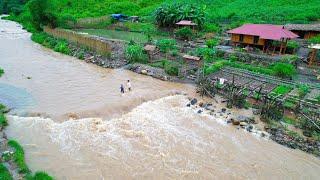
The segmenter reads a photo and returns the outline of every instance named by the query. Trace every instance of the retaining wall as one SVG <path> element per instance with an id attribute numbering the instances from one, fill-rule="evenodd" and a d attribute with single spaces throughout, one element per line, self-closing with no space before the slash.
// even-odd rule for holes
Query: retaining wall
<path id="1" fill-rule="evenodd" d="M 91 49 L 92 50 L 104 55 L 118 54 L 117 55 L 123 54 L 125 46 L 127 43 L 126 41 L 110 39 L 100 37 L 81 33 L 69 30 L 57 28 L 53 29 L 45 26 L 44 31 L 47 33 L 55 37 L 65 39 L 71 42 L 75 43 L 79 45 L 85 46 Z"/>

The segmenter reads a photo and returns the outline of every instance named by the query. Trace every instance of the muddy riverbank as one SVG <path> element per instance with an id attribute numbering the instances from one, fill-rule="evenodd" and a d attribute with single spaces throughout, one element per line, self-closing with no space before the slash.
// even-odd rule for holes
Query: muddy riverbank
<path id="1" fill-rule="evenodd" d="M 216 179 L 220 178 L 235 179 L 281 179 L 285 178 L 296 179 L 306 178 L 315 179 L 319 178 L 320 160 L 313 156 L 298 150 L 290 149 L 263 138 L 227 125 L 223 116 L 212 116 L 206 113 L 198 113 L 198 110 L 187 106 L 190 100 L 185 95 L 174 95 L 178 92 L 185 92 L 194 98 L 194 86 L 163 81 L 121 69 L 112 70 L 99 67 L 53 52 L 34 43 L 30 39 L 30 34 L 22 30 L 20 26 L 13 22 L 0 20 L 0 66 L 4 68 L 6 72 L 0 80 L 0 87 L 6 86 L 0 97 L 8 102 L 16 96 L 16 92 L 23 92 L 24 96 L 28 103 L 11 103 L 14 108 L 8 118 L 10 124 L 6 131 L 9 138 L 17 139 L 24 146 L 27 163 L 33 171 L 44 170 L 58 179 L 182 179 Z M 133 91 L 121 96 L 119 92 L 120 83 L 124 83 L 128 79 L 132 80 Z M 217 109 L 221 109 L 221 104 L 212 102 Z M 243 113 L 238 109 L 233 114 Z M 17 90 L 11 91 L 12 86 Z"/>

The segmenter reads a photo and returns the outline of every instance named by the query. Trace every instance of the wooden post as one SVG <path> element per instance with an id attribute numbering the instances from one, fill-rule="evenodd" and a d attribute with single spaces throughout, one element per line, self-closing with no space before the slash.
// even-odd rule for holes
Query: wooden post
<path id="1" fill-rule="evenodd" d="M 276 47 L 275 45 L 273 49 L 272 56 L 273 56 L 275 52 Z"/>
<path id="2" fill-rule="evenodd" d="M 284 44 L 284 48 L 283 52 L 285 55 L 286 52 L 288 39 L 286 39 Z"/>
<path id="3" fill-rule="evenodd" d="M 283 39 L 281 38 L 280 46 L 279 55 L 283 54 L 282 53 L 283 45 Z"/>
<path id="4" fill-rule="evenodd" d="M 315 63 L 316 59 L 317 49 L 313 48 L 315 49 L 312 49 L 312 50 L 309 62 L 309 66 L 311 66 Z"/>

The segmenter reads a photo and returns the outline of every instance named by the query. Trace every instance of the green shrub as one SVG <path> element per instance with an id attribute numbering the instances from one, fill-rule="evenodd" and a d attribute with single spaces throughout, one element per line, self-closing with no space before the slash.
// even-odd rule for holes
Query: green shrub
<path id="1" fill-rule="evenodd" d="M 291 41 L 293 40 L 289 41 L 288 40 L 287 46 L 287 50 L 291 50 L 293 54 L 299 47 L 299 43 L 295 41 Z"/>
<path id="2" fill-rule="evenodd" d="M 212 48 L 218 45 L 219 45 L 220 41 L 219 39 L 213 38 L 215 39 L 211 39 L 206 41 L 206 45 L 210 48 Z"/>
<path id="3" fill-rule="evenodd" d="M 147 62 L 147 58 L 145 53 L 144 55 L 144 50 L 142 46 L 135 44 L 131 45 L 130 45 L 126 48 L 125 55 L 126 53 L 126 58 L 132 63 L 136 62 L 145 63 Z"/>
<path id="4" fill-rule="evenodd" d="M 0 127 L 4 127 L 8 125 L 8 123 L 6 118 L 4 114 L 0 112 Z"/>
<path id="5" fill-rule="evenodd" d="M 320 103 L 320 96 L 319 94 L 316 98 L 316 99 L 319 105 Z"/>
<path id="6" fill-rule="evenodd" d="M 213 73 L 218 71 L 226 65 L 226 61 L 218 61 L 216 62 L 212 65 L 206 68 L 205 67 L 205 71 L 204 69 L 206 75 Z"/>
<path id="7" fill-rule="evenodd" d="M 220 31 L 220 27 L 216 24 L 205 24 L 204 27 L 203 31 L 204 30 L 206 32 L 219 32 Z"/>
<path id="8" fill-rule="evenodd" d="M 318 36 L 313 37 L 308 40 L 309 43 L 315 44 L 319 44 L 320 42 L 320 35 L 316 35 Z"/>
<path id="9" fill-rule="evenodd" d="M 300 98 L 303 98 L 306 94 L 310 92 L 310 87 L 307 85 L 301 84 L 303 85 L 299 85 L 298 88 L 298 93 Z"/>
<path id="10" fill-rule="evenodd" d="M 179 67 L 178 63 L 172 61 L 166 60 L 168 59 L 163 59 L 163 60 L 150 64 L 152 67 L 156 67 L 164 69 L 166 73 L 172 76 L 178 76 L 179 71 Z"/>
<path id="11" fill-rule="evenodd" d="M 176 40 L 172 39 L 161 39 L 156 42 L 156 46 L 160 49 L 161 52 L 166 53 L 170 50 L 176 49 Z"/>
<path id="12" fill-rule="evenodd" d="M 54 47 L 54 51 L 69 55 L 71 51 L 68 46 L 68 43 L 67 42 L 62 40 L 58 40 L 55 46 Z"/>
<path id="13" fill-rule="evenodd" d="M 42 32 L 43 33 L 33 33 L 31 37 L 31 40 L 37 43 L 42 44 L 43 44 L 46 39 L 48 36 L 47 34 Z"/>
<path id="14" fill-rule="evenodd" d="M 192 39 L 193 35 L 193 33 L 191 29 L 192 28 L 186 27 L 182 28 L 181 28 L 177 30 L 176 29 L 175 35 L 180 39 L 184 40 L 188 40 Z"/>
<path id="15" fill-rule="evenodd" d="M 22 173 L 26 174 L 30 173 L 30 171 L 25 162 L 24 155 L 24 151 L 20 144 L 16 141 L 12 140 L 9 140 L 8 143 L 9 146 L 15 150 L 14 152 L 13 159 L 14 161 L 17 165 L 19 169 L 19 172 Z"/>
<path id="16" fill-rule="evenodd" d="M 205 60 L 206 63 L 210 63 L 214 61 L 215 51 L 214 49 L 210 48 L 196 48 L 195 53 L 194 51 L 194 55 L 200 57 Z"/>
<path id="17" fill-rule="evenodd" d="M 171 27 L 176 25 L 174 24 L 178 22 L 181 20 L 190 20 L 197 24 L 199 28 L 202 28 L 205 22 L 205 6 L 194 5 L 182 3 L 176 3 L 172 4 L 164 4 L 155 10 L 155 19 L 157 24 L 161 27 Z"/>
<path id="18" fill-rule="evenodd" d="M 1 67 L 0 70 L 0 78 L 4 73 L 4 71 Z"/>
<path id="19" fill-rule="evenodd" d="M 27 4 L 27 6 L 31 15 L 31 19 L 34 26 L 37 30 L 41 30 L 43 25 L 48 25 L 53 28 L 57 26 L 58 20 L 57 16 L 52 12 L 51 13 L 52 9 L 51 2 L 47 0 L 30 0 Z"/>
<path id="20" fill-rule="evenodd" d="M 177 49 L 172 50 L 170 51 L 170 55 L 174 57 L 178 56 L 178 54 L 179 54 Z"/>
<path id="21" fill-rule="evenodd" d="M 32 176 L 31 174 L 27 176 L 26 180 L 53 180 L 54 178 L 50 176 L 45 172 L 43 172 L 39 171 L 41 172 L 37 172 Z"/>
<path id="22" fill-rule="evenodd" d="M 6 167 L 1 163 L 0 166 L 0 179 L 3 180 L 12 180 L 13 179 L 10 173 Z"/>
<path id="23" fill-rule="evenodd" d="M 178 76 L 179 71 L 179 67 L 178 67 L 177 63 L 171 62 L 167 63 L 166 63 L 164 67 L 166 73 L 172 76 Z"/>
<path id="24" fill-rule="evenodd" d="M 280 62 L 284 63 L 288 63 L 293 65 L 297 63 L 296 62 L 299 60 L 298 56 L 294 55 L 287 55 L 283 56 L 280 60 Z"/>
<path id="25" fill-rule="evenodd" d="M 282 78 L 291 78 L 296 74 L 296 70 L 293 65 L 284 63 L 275 63 L 272 68 L 272 71 L 273 69 L 275 75 Z"/>

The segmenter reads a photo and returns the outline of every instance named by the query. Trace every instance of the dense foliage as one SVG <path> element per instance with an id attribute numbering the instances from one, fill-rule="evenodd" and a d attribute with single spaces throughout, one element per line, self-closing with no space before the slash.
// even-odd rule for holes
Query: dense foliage
<path id="1" fill-rule="evenodd" d="M 50 36 L 45 33 L 33 33 L 31 37 L 31 38 L 33 41 L 43 45 L 44 46 L 54 50 L 54 51 L 69 55 L 70 55 L 71 51 L 66 40 L 54 38 L 55 37 Z"/>
<path id="2" fill-rule="evenodd" d="M 1 67 L 0 70 L 0 78 L 4 72 L 4 71 Z"/>
<path id="3" fill-rule="evenodd" d="M 145 52 L 144 54 L 144 50 L 143 47 L 137 44 L 133 44 L 129 45 L 126 49 L 125 53 L 126 57 L 129 61 L 133 63 L 134 62 L 146 63 L 147 62 L 147 58 Z"/>
<path id="4" fill-rule="evenodd" d="M 170 51 L 171 50 L 176 49 L 176 40 L 172 39 L 161 39 L 156 42 L 156 46 L 160 49 L 161 52 L 166 53 Z"/>
<path id="5" fill-rule="evenodd" d="M 274 70 L 275 75 L 276 75 L 283 78 L 290 78 L 294 75 L 296 74 L 296 70 L 293 65 L 285 63 L 275 63 L 273 67 L 272 68 L 273 72 Z"/>
<path id="6" fill-rule="evenodd" d="M 34 26 L 37 30 L 41 30 L 41 26 L 44 25 L 48 25 L 52 27 L 56 27 L 58 22 L 57 15 L 55 15 L 52 11 L 53 6 L 51 5 L 50 0 L 30 0 L 30 2 L 28 2 L 27 6 L 31 14 L 31 19 Z"/>
<path id="7" fill-rule="evenodd" d="M 193 36 L 193 34 L 192 30 L 188 27 L 183 27 L 185 28 L 181 28 L 177 30 L 176 30 L 175 34 L 177 38 L 184 40 L 191 40 Z"/>
<path id="8" fill-rule="evenodd" d="M 290 92 L 292 89 L 293 88 L 285 85 L 279 85 L 281 86 L 277 86 L 274 90 L 272 90 L 271 94 L 276 95 L 281 95 L 281 96 L 286 94 Z"/>
<path id="9" fill-rule="evenodd" d="M 153 14 L 162 7 L 174 7 L 174 4 L 182 4 L 182 7 L 173 8 L 169 11 L 174 11 L 160 23 L 165 25 L 173 19 L 188 19 L 194 19 L 198 23 L 204 27 L 204 31 L 209 32 L 217 32 L 221 30 L 218 24 L 228 24 L 229 27 L 235 27 L 245 23 L 274 23 L 279 24 L 290 23 L 306 23 L 318 20 L 320 17 L 318 10 L 320 6 L 319 0 L 293 0 L 289 1 L 285 0 L 200 0 L 177 0 L 173 1 L 169 0 L 138 0 L 134 1 L 124 0 L 49 0 L 50 4 L 50 8 L 43 8 L 45 23 L 49 20 L 63 27 L 69 26 L 67 24 L 81 18 L 108 16 L 113 13 L 122 13 L 128 15 L 136 15 L 140 16 L 142 21 L 151 23 L 154 19 Z M 10 18 L 21 22 L 29 30 L 33 30 L 30 22 L 34 19 L 32 15 L 33 9 L 22 7 L 20 2 L 30 4 L 40 0 L 11 0 L 0 0 L 0 12 L 3 6 L 4 2 L 10 2 L 10 7 L 14 7 L 18 6 L 21 12 L 17 13 L 16 16 Z M 200 13 L 195 15 L 196 18 L 189 16 L 193 13 L 193 8 L 197 9 Z M 183 12 L 180 17 L 176 17 L 179 11 Z M 203 24 L 204 14 L 207 23 Z M 35 6 L 36 10 L 39 10 L 38 6 Z M 196 4 L 194 8 L 192 4 Z M 160 19 L 164 19 L 163 15 Z"/>
<path id="10" fill-rule="evenodd" d="M 0 164 L 0 179 L 3 180 L 12 180 L 13 179 L 10 174 L 10 173 L 6 167 L 1 163 Z"/>
<path id="11" fill-rule="evenodd" d="M 24 151 L 20 144 L 17 141 L 11 140 L 9 142 L 8 140 L 8 145 L 15 150 L 13 157 L 13 159 L 17 165 L 19 169 L 19 172 L 22 173 L 30 173 L 30 171 L 28 167 L 25 162 L 24 155 Z"/>
<path id="12" fill-rule="evenodd" d="M 29 0 L 0 0 L 0 14 L 6 14 L 15 13 L 13 14 L 18 15 L 22 12 L 24 4 Z"/>
<path id="13" fill-rule="evenodd" d="M 204 25 L 205 21 L 205 8 L 195 4 L 175 3 L 173 4 L 165 4 L 156 9 L 155 14 L 155 19 L 157 24 L 162 27 L 171 27 L 176 25 L 174 24 L 182 20 L 189 20 L 197 24 L 199 26 L 197 27 L 202 27 Z"/>
<path id="14" fill-rule="evenodd" d="M 179 64 L 177 62 L 166 60 L 168 59 L 163 59 L 163 60 L 150 64 L 150 65 L 154 67 L 163 68 L 167 74 L 171 75 L 172 76 L 178 76 L 179 72 Z"/>
<path id="15" fill-rule="evenodd" d="M 309 43 L 318 44 L 320 43 L 320 35 L 314 37 L 310 39 L 309 38 Z"/>

